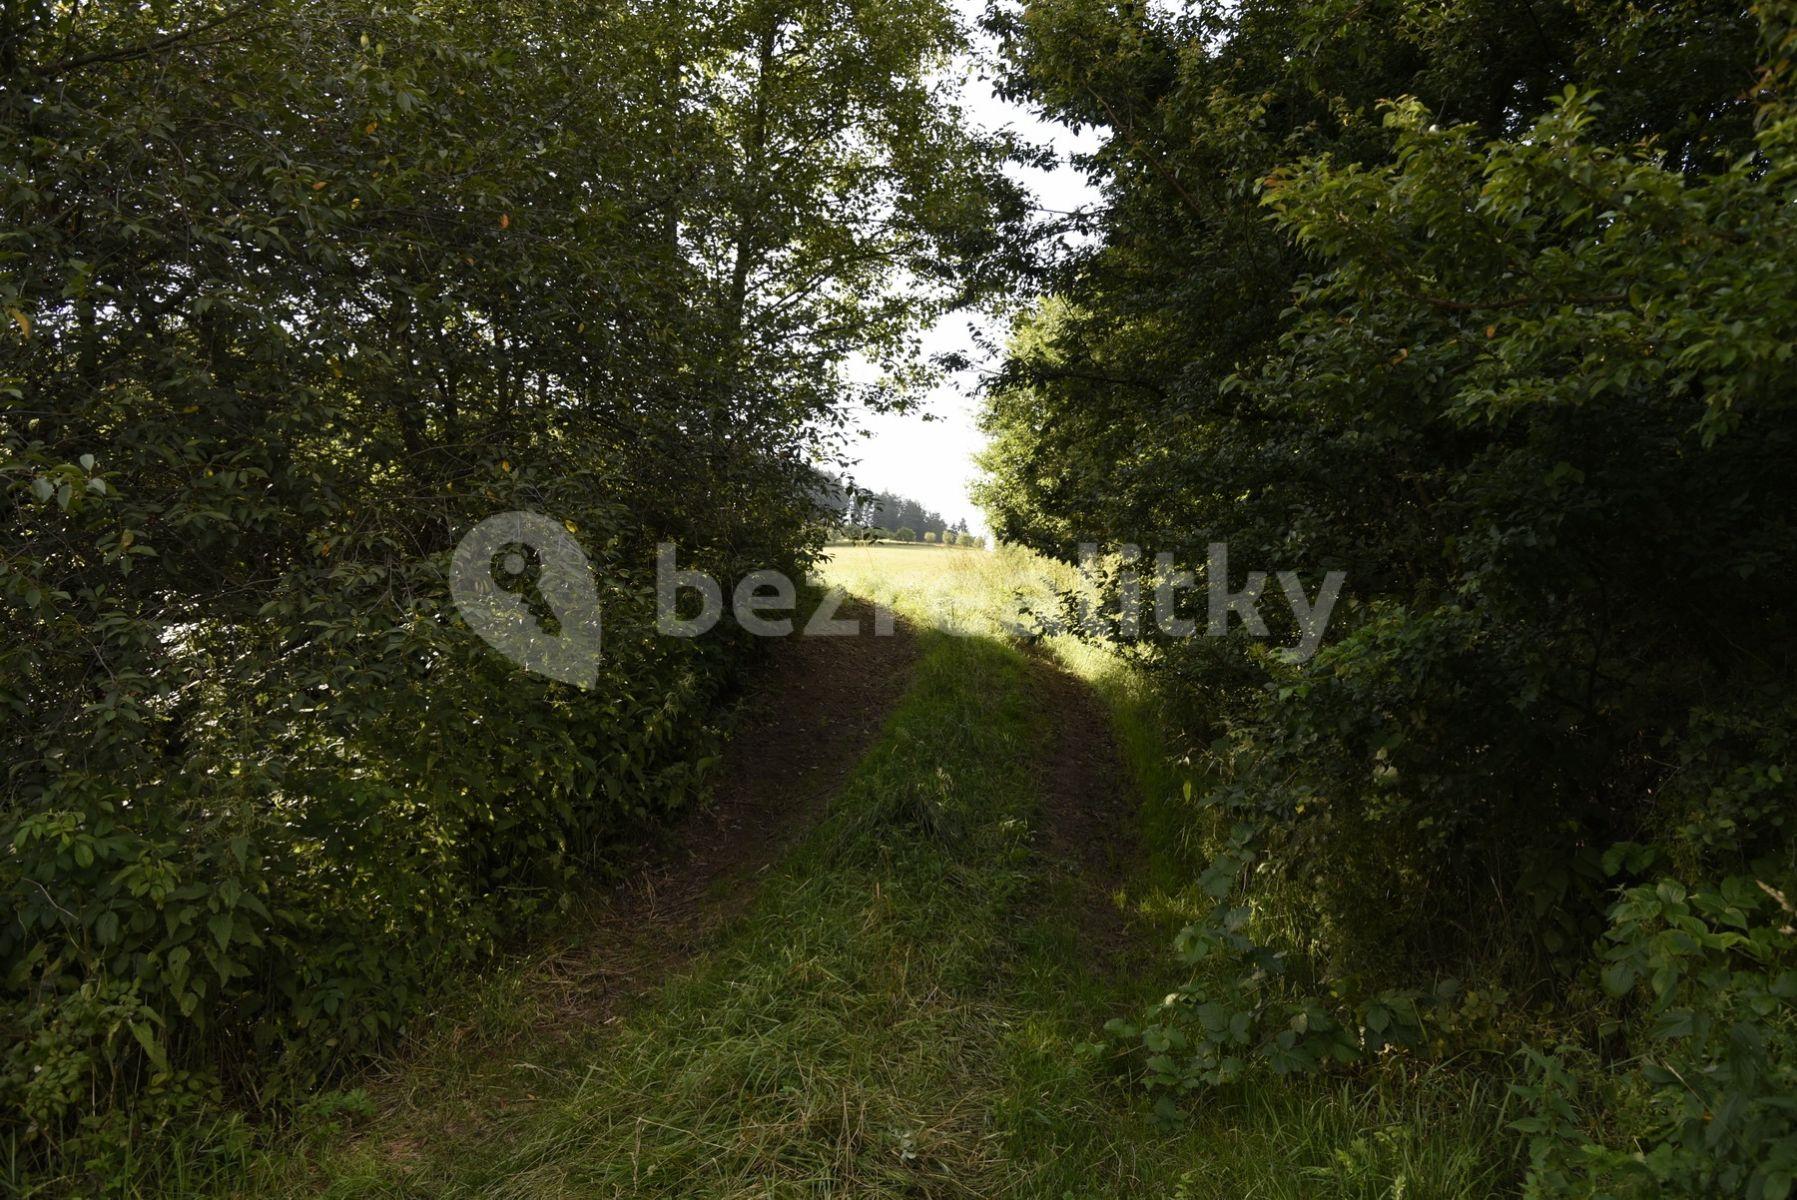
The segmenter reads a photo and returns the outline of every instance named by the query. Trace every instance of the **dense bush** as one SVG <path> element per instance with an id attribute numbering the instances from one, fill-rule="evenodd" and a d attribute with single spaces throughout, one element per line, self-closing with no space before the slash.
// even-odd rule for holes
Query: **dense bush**
<path id="1" fill-rule="evenodd" d="M 1610 846 L 1644 842 L 1685 880 L 1721 879 L 1729 901 L 1790 876 L 1790 741 L 1797 638 L 1784 598 L 1797 583 L 1794 379 L 1797 166 L 1789 5 L 1768 6 L 1757 24 L 1730 6 L 1412 5 L 1248 4 L 1229 17 L 1175 18 L 1073 3 L 1028 8 L 1009 27 L 1018 88 L 1110 135 L 1092 162 L 1108 185 L 1100 238 L 1058 276 L 1056 293 L 1022 328 L 988 407 L 994 531 L 1071 557 L 1077 541 L 1132 543 L 1200 561 L 1208 541 L 1227 541 L 1235 569 L 1345 569 L 1348 588 L 1323 652 L 1301 664 L 1252 638 L 1148 640 L 1141 653 L 1186 717 L 1201 778 L 1188 812 L 1215 912 L 1180 939 L 1193 981 L 1130 1034 L 1145 1042 L 1154 1079 L 1173 1088 L 1217 1084 L 1256 1064 L 1284 1071 L 1457 1038 L 1510 1048 L 1562 1033 L 1588 1047 L 1597 1073 L 1660 1035 L 1619 1010 L 1619 1040 L 1599 1038 L 1584 1017 L 1610 937 L 1632 938 L 1633 907 L 1603 866 Z M 1790 933 L 1771 931 L 1750 950 L 1698 940 L 1736 962 L 1727 987 L 1693 988 L 1680 1062 L 1720 1063 L 1729 1037 L 1763 1045 L 1769 1074 L 1705 1072 L 1730 1118 L 1708 1141 L 1671 1119 L 1652 1072 L 1620 1072 L 1646 1091 L 1612 1116 L 1649 1153 L 1654 1187 L 1783 1195 L 1783 1107 Z M 1472 1013 L 1494 989 L 1543 1019 Z M 1546 1149 L 1535 1186 L 1551 1192 L 1561 1150 Z"/>
<path id="2" fill-rule="evenodd" d="M 1797 912 L 1782 890 L 1744 876 L 1729 876 L 1718 887 L 1689 890 L 1673 879 L 1627 888 L 1612 909 L 1604 944 L 1603 987 L 1638 1010 L 1637 1061 L 1621 1071 L 1596 1062 L 1578 1045 L 1549 1053 L 1531 1050 L 1532 1079 L 1518 1090 L 1532 1110 L 1519 1126 L 1532 1137 L 1532 1193 L 1544 1196 L 1740 1195 L 1755 1200 L 1779 1200 L 1790 1193 L 1797 1163 L 1797 953 L 1791 923 Z M 1639 856 L 1645 848 L 1625 845 L 1615 859 Z"/>
<path id="3" fill-rule="evenodd" d="M 814 550 L 813 461 L 829 451 L 843 396 L 835 367 L 853 352 L 891 360 L 932 303 L 891 292 L 895 264 L 963 299 L 990 237 L 996 176 L 925 75 L 956 34 L 944 11 L 742 6 L 407 5 L 273 2 L 252 6 L 8 4 L 0 35 L 0 693 L 0 897 L 0 1129 L 12 1163 L 81 1163 L 104 1172 L 204 1109 L 267 1100 L 389 1036 L 443 978 L 559 904 L 629 828 L 680 809 L 703 780 L 715 707 L 743 640 L 650 638 L 656 542 L 729 579 L 758 566 L 801 570 Z M 604 588 L 605 652 L 591 692 L 524 675 L 476 640 L 451 609 L 444 574 L 462 531 L 511 508 L 553 513 L 587 550 Z"/>

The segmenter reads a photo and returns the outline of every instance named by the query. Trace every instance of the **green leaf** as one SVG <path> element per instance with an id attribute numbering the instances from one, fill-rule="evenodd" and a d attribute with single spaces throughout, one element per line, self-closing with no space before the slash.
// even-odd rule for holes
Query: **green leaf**
<path id="1" fill-rule="evenodd" d="M 165 1074 L 169 1073 L 170 1067 L 164 1050 L 148 1023 L 141 1021 L 131 1021 L 129 1025 L 130 1032 L 156 1068 Z"/>

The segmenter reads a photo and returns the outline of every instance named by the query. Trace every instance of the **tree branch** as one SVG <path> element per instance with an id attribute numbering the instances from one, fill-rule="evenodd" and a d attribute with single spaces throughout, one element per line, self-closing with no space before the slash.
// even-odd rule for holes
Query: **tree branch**
<path id="1" fill-rule="evenodd" d="M 153 41 L 136 46 L 93 52 L 35 68 L 36 73 L 43 75 L 58 75 L 93 65 L 128 61 L 152 55 L 220 27 L 249 12 L 255 5 L 251 3 L 244 3 L 213 18 Z"/>

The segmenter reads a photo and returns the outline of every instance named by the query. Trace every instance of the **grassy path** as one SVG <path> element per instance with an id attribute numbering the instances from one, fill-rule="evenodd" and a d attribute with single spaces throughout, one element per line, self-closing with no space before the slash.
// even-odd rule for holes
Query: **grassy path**
<path id="1" fill-rule="evenodd" d="M 402 1129 L 371 1131 L 326 1167 L 331 1195 L 552 1196 L 990 1195 L 1008 1191 L 1088 1194 L 1098 1172 L 1127 1187 L 1129 1164 L 1077 1128 L 1068 1107 L 1090 1066 L 1068 1052 L 1103 1020 L 1075 938 L 1046 917 L 1079 883 L 1061 874 L 1061 896 L 1047 894 L 1036 847 L 1034 750 L 1051 736 L 1050 714 L 1030 702 L 1032 663 L 1008 646 L 929 633 L 909 694 L 812 835 L 762 884 L 759 901 L 711 955 L 616 1026 L 592 1026 L 562 1045 L 514 1045 L 515 1074 L 529 1092 L 510 1108 L 465 1116 L 462 1134 L 438 1124 L 428 1139 Z M 1080 1155 L 1033 1153 L 1078 1140 Z"/>
<path id="2" fill-rule="evenodd" d="M 763 872 L 752 896 L 734 892 L 729 917 L 665 983 L 591 1020 L 540 1022 L 512 979 L 478 1009 L 468 1047 L 451 1038 L 408 1070 L 403 1103 L 281 1165 L 253 1191 L 350 1197 L 809 1197 L 1388 1196 L 1401 1175 L 1407 1196 L 1478 1195 L 1475 1168 L 1445 1169 L 1444 1148 L 1462 1134 L 1368 1096 L 1321 1084 L 1234 1097 L 1171 1128 L 1159 1123 L 1119 1068 L 1091 1045 L 1106 1018 L 1138 1009 L 1165 970 L 1152 902 L 1123 910 L 1112 897 L 1154 871 L 1128 844 L 1134 824 L 1107 708 L 1048 656 L 989 635 L 960 636 L 921 631 L 908 690 L 806 836 Z M 954 581 L 965 616 L 996 595 L 989 579 Z M 916 613 L 934 595 L 902 579 L 889 586 Z M 1125 719 L 1124 744 L 1146 735 Z"/>

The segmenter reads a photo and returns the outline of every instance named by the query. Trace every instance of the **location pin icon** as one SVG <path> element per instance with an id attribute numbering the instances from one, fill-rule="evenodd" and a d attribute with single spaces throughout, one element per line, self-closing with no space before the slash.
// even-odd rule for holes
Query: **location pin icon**
<path id="1" fill-rule="evenodd" d="M 466 623 L 494 648 L 526 669 L 588 690 L 596 683 L 601 645 L 601 618 L 594 576 L 583 550 L 561 524 L 539 513 L 509 512 L 484 519 L 461 540 L 454 553 L 450 574 L 451 595 Z M 521 545 L 535 551 L 541 566 L 538 588 L 560 625 L 559 636 L 544 632 L 522 597 L 500 586 L 494 575 L 494 558 L 503 550 Z M 513 576 L 522 574 L 527 562 L 515 548 L 505 555 L 500 568 Z"/>

